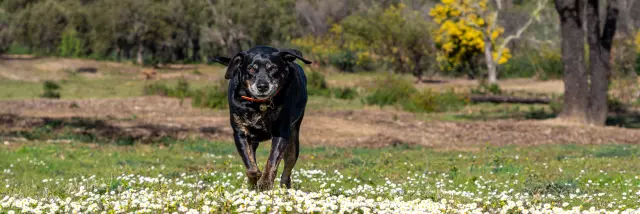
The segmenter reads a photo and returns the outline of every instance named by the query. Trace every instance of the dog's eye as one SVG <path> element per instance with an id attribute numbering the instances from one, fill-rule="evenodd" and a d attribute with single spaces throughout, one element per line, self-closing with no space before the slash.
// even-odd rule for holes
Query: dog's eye
<path id="1" fill-rule="evenodd" d="M 268 67 L 269 72 L 274 72 L 278 70 L 277 67 L 278 66 L 272 65 Z"/>
<path id="2" fill-rule="evenodd" d="M 256 69 L 257 71 L 258 66 L 254 64 L 255 65 L 249 66 L 249 69 L 248 69 L 250 73 L 255 73 Z"/>

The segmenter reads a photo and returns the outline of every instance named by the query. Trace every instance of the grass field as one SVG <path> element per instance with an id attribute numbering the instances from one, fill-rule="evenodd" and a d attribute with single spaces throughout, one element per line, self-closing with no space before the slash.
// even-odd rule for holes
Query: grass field
<path id="1" fill-rule="evenodd" d="M 610 211 L 637 210 L 640 199 L 640 167 L 637 163 L 640 147 L 623 145 L 584 146 L 568 145 L 553 145 L 529 147 L 486 147 L 476 152 L 436 151 L 428 148 L 403 146 L 378 149 L 317 147 L 303 149 L 294 177 L 294 190 L 275 190 L 271 192 L 258 193 L 247 190 L 242 165 L 236 156 L 235 148 L 231 142 L 213 142 L 202 140 L 174 141 L 168 140 L 156 145 L 123 146 L 65 141 L 5 142 L 0 148 L 0 170 L 0 212 L 18 211 L 99 212 L 126 212 L 138 210 L 152 212 L 196 211 L 201 212 L 283 211 L 300 212 L 314 211 L 329 212 L 405 211 L 440 212 L 521 212 L 525 210 L 547 211 L 605 209 Z M 258 155 L 259 160 L 265 160 L 267 149 L 262 149 Z"/>

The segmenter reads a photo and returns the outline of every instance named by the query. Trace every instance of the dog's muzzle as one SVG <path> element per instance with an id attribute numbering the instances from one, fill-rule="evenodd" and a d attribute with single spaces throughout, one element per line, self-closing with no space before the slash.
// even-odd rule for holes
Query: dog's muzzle
<path id="1" fill-rule="evenodd" d="M 274 96 L 276 91 L 276 87 L 275 85 L 264 82 L 258 82 L 253 84 L 252 84 L 249 89 L 250 93 L 255 97 L 259 99 L 268 99 L 273 96 Z"/>

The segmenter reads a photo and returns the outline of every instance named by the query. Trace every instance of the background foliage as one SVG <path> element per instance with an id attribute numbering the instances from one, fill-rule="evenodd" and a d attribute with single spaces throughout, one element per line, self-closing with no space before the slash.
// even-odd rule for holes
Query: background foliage
<path id="1" fill-rule="evenodd" d="M 135 61 L 148 65 L 160 65 L 168 63 L 205 63 L 209 57 L 224 55 L 228 56 L 255 45 L 298 48 L 318 65 L 335 67 L 342 71 L 384 71 L 413 74 L 420 81 L 422 76 L 443 75 L 481 77 L 484 73 L 483 44 L 480 30 L 494 23 L 498 26 L 491 34 L 492 43 L 501 42 L 506 35 L 511 35 L 527 21 L 536 1 L 502 0 L 503 7 L 497 20 L 482 15 L 497 8 L 492 1 L 480 1 L 481 7 L 471 7 L 468 0 L 266 0 L 259 3 L 248 0 L 0 0 L 0 52 L 52 56 L 75 57 L 122 61 Z M 551 1 L 521 39 L 515 40 L 507 46 L 508 50 L 499 61 L 500 78 L 518 77 L 560 78 L 558 18 Z M 640 4 L 634 4 L 628 11 L 630 19 L 625 25 L 631 28 L 615 45 L 620 54 L 614 56 L 617 70 L 636 71 L 640 44 L 640 37 L 635 28 L 639 19 L 633 13 L 640 10 Z"/>

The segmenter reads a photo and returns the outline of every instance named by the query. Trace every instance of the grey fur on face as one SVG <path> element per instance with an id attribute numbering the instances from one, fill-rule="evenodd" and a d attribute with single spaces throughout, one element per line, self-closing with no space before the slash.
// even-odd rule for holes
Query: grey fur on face
<path id="1" fill-rule="evenodd" d="M 275 75 L 279 75 L 278 71 L 278 66 L 270 61 L 265 56 L 261 55 L 256 55 L 246 69 L 250 76 L 248 87 L 249 92 L 253 96 L 259 99 L 267 99 L 275 95 L 279 86 L 279 82 Z"/>

